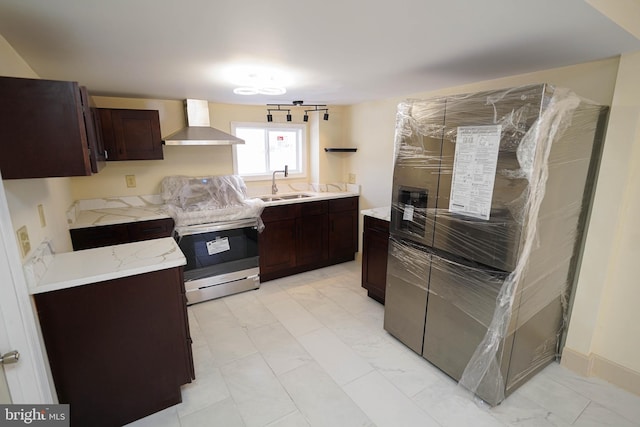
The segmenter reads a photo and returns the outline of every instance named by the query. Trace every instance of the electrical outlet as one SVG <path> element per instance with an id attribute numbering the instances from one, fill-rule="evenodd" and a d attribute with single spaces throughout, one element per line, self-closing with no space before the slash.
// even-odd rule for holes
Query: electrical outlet
<path id="1" fill-rule="evenodd" d="M 125 176 L 126 182 L 126 184 L 128 188 L 132 188 L 136 187 L 136 180 L 135 175 L 127 175 Z"/>
<path id="2" fill-rule="evenodd" d="M 356 174 L 350 173 L 348 175 L 348 183 L 351 184 L 355 184 L 356 182 Z"/>
<path id="3" fill-rule="evenodd" d="M 43 205 L 41 204 L 37 205 L 40 222 L 40 224 L 42 228 L 46 227 L 46 220 Z"/>
<path id="4" fill-rule="evenodd" d="M 21 228 L 17 230 L 17 233 L 18 241 L 22 250 L 23 256 L 26 256 L 28 252 L 29 252 L 31 248 L 28 233 L 26 226 L 22 226 Z"/>

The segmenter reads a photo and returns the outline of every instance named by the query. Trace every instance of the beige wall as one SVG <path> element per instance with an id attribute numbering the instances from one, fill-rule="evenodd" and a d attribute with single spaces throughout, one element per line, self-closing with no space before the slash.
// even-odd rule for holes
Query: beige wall
<path id="1" fill-rule="evenodd" d="M 164 159 L 151 161 L 129 161 L 109 162 L 101 172 L 92 176 L 71 178 L 72 195 L 75 200 L 130 195 L 159 194 L 162 177 L 170 175 L 186 175 L 193 176 L 233 174 L 232 146 L 164 146 Z M 96 106 L 110 108 L 157 109 L 160 117 L 161 133 L 164 137 L 176 131 L 185 125 L 183 101 L 123 98 L 92 96 Z M 209 103 L 212 126 L 227 132 L 231 130 L 231 122 L 266 122 L 266 107 Z M 307 140 L 316 140 L 316 146 L 330 145 L 341 133 L 344 126 L 341 120 L 341 112 L 344 108 L 337 107 L 331 109 L 332 115 L 329 121 L 320 120 L 315 126 L 308 126 Z M 330 159 L 311 166 L 316 175 L 310 174 L 306 180 L 289 180 L 289 182 L 332 182 L 341 178 L 342 169 L 341 162 Z M 137 187 L 133 188 L 126 188 L 125 175 L 135 175 Z M 293 123 L 303 124 L 302 113 L 295 111 Z M 269 186 L 269 182 L 248 182 L 247 186 Z M 317 162 L 324 158 L 310 155 L 310 149 L 306 156 Z M 281 121 L 284 117 L 274 115 L 274 120 Z M 311 115 L 312 122 L 316 115 Z M 313 134 L 314 128 L 318 135 Z"/>
<path id="2" fill-rule="evenodd" d="M 32 249 L 27 256 L 45 239 L 51 240 L 56 250 L 61 251 L 71 250 L 71 245 L 67 227 L 65 212 L 72 202 L 69 178 L 51 178 L 49 179 L 8 180 L 2 180 L 5 190 L 13 227 L 15 231 L 23 226 L 27 227 Z M 38 78 L 36 74 L 24 61 L 0 34 L 0 75 L 4 76 Z M 46 226 L 41 226 L 38 211 L 39 204 L 43 205 L 46 221 Z"/>
<path id="3" fill-rule="evenodd" d="M 615 94 L 612 105 L 591 221 L 567 342 L 567 347 L 587 357 L 594 355 L 640 373 L 640 317 L 638 309 L 640 294 L 638 262 L 640 258 L 640 227 L 637 220 L 640 209 L 640 52 L 621 57 Z"/>
<path id="4" fill-rule="evenodd" d="M 430 92 L 426 92 L 351 106 L 346 140 L 354 141 L 359 148 L 357 154 L 346 158 L 345 172 L 356 174 L 358 183 L 362 187 L 361 206 L 364 209 L 372 207 L 389 205 L 390 201 L 393 162 L 393 144 L 395 128 L 395 116 L 397 104 L 406 98 L 426 98 L 448 94 L 472 92 L 535 83 L 545 82 L 572 89 L 582 96 L 606 105 L 611 105 L 615 84 L 618 61 L 617 57 L 606 60 L 548 70 L 477 83 Z"/>

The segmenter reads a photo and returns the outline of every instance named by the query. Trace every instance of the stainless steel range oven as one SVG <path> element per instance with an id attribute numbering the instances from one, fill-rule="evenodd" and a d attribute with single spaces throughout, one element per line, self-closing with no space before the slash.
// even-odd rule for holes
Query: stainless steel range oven
<path id="1" fill-rule="evenodd" d="M 187 261 L 184 271 L 184 275 L 187 301 L 189 305 L 203 301 L 253 289 L 259 289 L 258 227 L 257 218 L 175 227 L 174 236 Z"/>

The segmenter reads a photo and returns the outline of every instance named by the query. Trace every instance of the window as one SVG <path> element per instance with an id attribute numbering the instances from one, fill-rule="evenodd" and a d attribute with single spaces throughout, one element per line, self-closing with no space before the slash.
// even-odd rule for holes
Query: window
<path id="1" fill-rule="evenodd" d="M 290 176 L 302 177 L 306 176 L 306 166 L 305 143 L 304 138 L 306 131 L 305 125 L 274 123 L 232 123 L 231 128 L 235 136 L 245 140 L 245 144 L 236 144 L 233 149 L 234 155 L 234 173 L 248 180 L 271 179 L 273 171 L 285 170 L 283 166 L 287 165 Z"/>

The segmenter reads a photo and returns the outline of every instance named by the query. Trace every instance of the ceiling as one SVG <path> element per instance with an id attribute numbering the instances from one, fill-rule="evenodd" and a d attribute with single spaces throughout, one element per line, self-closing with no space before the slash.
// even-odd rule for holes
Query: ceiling
<path id="1" fill-rule="evenodd" d="M 349 104 L 404 95 L 467 83 L 605 58 L 640 49 L 639 41 L 582 0 L 417 0 L 373 1 L 333 0 L 313 1 L 291 0 L 183 0 L 179 1 L 133 0 L 88 1 L 84 0 L 0 0 L 0 33 L 41 78 L 79 81 L 95 95 L 173 99 L 197 98 L 215 102 L 241 104 L 288 103 L 299 99 L 308 104 Z M 262 73 L 266 73 L 270 85 L 284 85 L 288 92 L 283 95 L 235 95 L 232 90 Z"/>

